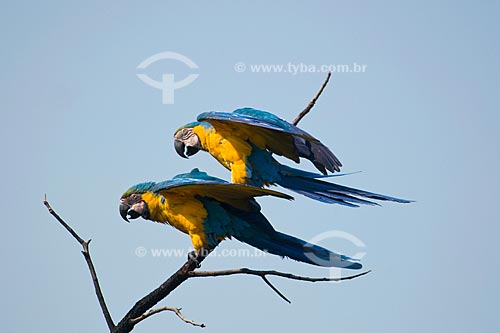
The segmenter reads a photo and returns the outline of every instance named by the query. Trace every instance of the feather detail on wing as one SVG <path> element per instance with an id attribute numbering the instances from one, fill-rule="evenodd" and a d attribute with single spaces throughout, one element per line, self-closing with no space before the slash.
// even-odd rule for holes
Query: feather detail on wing
<path id="1" fill-rule="evenodd" d="M 190 173 L 179 175 L 170 180 L 158 183 L 152 188 L 153 192 L 161 194 L 168 199 L 169 196 L 204 197 L 211 198 L 223 203 L 245 211 L 260 211 L 260 206 L 253 198 L 261 196 L 272 196 L 286 199 L 293 200 L 293 197 L 283 193 L 268 189 L 260 188 L 246 185 L 229 183 L 217 178 L 209 176 L 205 173 L 201 172 L 197 169 L 193 169 Z"/>
<path id="2" fill-rule="evenodd" d="M 266 149 L 275 154 L 286 157 L 298 163 L 301 157 L 308 159 L 325 175 L 327 170 L 333 172 L 340 171 L 341 163 L 332 152 L 317 139 L 312 136 L 308 133 L 270 113 L 250 108 L 242 108 L 231 113 L 223 112 L 206 112 L 199 115 L 197 119 L 199 121 L 209 122 L 214 128 L 229 131 L 232 133 L 238 133 L 262 149 Z"/>

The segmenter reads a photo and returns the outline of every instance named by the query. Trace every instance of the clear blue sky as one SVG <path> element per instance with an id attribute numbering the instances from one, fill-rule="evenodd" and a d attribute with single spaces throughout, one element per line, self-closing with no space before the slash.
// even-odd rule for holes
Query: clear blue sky
<path id="1" fill-rule="evenodd" d="M 344 164 L 343 171 L 364 171 L 338 180 L 343 184 L 417 200 L 414 204 L 353 209 L 321 204 L 298 196 L 293 204 L 275 199 L 261 199 L 263 211 L 277 229 L 307 239 L 335 230 L 351 234 L 367 245 L 361 250 L 345 239 L 329 238 L 320 244 L 347 254 L 364 251 L 363 264 L 374 272 L 362 278 L 342 284 L 312 284 L 272 279 L 294 303 L 287 305 L 256 277 L 233 277 L 188 281 L 160 304 L 181 307 L 187 317 L 207 324 L 206 332 L 243 332 L 287 330 L 317 332 L 346 332 L 499 331 L 498 314 L 500 290 L 498 199 L 500 156 L 498 5 L 494 2 L 377 2 L 313 1 L 300 4 L 283 1 L 207 2 L 55 2 L 15 1 L 0 5 L 1 66 L 0 93 L 2 120 L 2 193 L 3 233 L 0 250 L 3 269 L 0 275 L 2 325 L 5 332 L 102 332 L 106 329 L 79 246 L 48 214 L 42 204 L 43 194 L 84 238 L 92 238 L 92 254 L 115 322 L 141 297 L 158 285 L 184 262 L 186 257 L 137 257 L 136 248 L 188 249 L 189 238 L 170 227 L 139 220 L 127 225 L 118 214 L 118 198 L 128 186 L 146 180 L 163 180 L 196 167 L 227 179 L 229 174 L 205 153 L 183 161 L 173 151 L 171 137 L 174 130 L 206 110 L 232 110 L 245 105 L 268 110 L 290 121 L 306 105 L 324 79 L 324 73 L 251 73 L 250 64 L 366 64 L 365 73 L 336 73 L 312 113 L 300 124 L 332 148 Z M 279 270 L 315 276 L 329 275 L 329 271 L 274 257 L 254 258 L 245 257 L 208 257 L 203 269 L 247 267 Z M 179 80 L 192 73 L 200 75 L 193 83 L 175 92 L 175 104 L 163 105 L 160 92 L 136 78 L 140 72 L 160 80 L 162 73 L 171 73 Z M 199 331 L 166 312 L 137 325 L 136 332 Z M 177 52 L 191 59 L 199 68 L 193 70 L 174 60 L 163 60 L 141 71 L 137 66 L 148 57 L 163 51 Z M 223 243 L 221 250 L 244 249 L 248 246 L 234 241 Z M 248 67 L 242 74 L 233 68 L 241 61 Z"/>

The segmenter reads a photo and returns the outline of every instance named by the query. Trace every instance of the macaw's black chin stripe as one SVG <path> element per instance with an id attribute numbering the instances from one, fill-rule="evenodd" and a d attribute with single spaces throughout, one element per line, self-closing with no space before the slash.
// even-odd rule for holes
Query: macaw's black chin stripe
<path id="1" fill-rule="evenodd" d="M 191 156 L 197 153 L 200 149 L 196 147 L 192 147 L 188 146 L 186 150 L 186 154 L 187 156 Z"/>
<path id="2" fill-rule="evenodd" d="M 137 212 L 131 209 L 127 212 L 129 218 L 132 219 L 136 219 L 140 217 L 141 215 Z"/>
<path id="3" fill-rule="evenodd" d="M 138 217 L 140 216 L 145 219 L 149 220 L 150 218 L 150 212 L 149 207 L 146 202 L 143 201 L 142 203 L 143 205 L 141 213 L 136 217 Z M 134 216 L 133 218 L 135 218 Z"/>

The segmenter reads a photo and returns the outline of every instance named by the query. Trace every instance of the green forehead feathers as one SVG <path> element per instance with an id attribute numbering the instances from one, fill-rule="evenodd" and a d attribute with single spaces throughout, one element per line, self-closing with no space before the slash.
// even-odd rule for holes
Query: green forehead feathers
<path id="1" fill-rule="evenodd" d="M 133 186 L 128 189 L 122 196 L 121 198 L 125 198 L 131 195 L 132 194 L 142 194 L 152 189 L 155 184 L 157 183 L 153 182 L 144 182 L 146 183 L 141 183 Z"/>

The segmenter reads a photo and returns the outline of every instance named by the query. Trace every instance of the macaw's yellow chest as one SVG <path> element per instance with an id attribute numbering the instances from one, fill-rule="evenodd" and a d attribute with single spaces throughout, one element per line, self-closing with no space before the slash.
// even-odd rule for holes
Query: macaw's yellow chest
<path id="1" fill-rule="evenodd" d="M 147 203 L 150 213 L 150 219 L 157 222 L 169 224 L 180 231 L 189 235 L 195 249 L 199 250 L 203 247 L 209 246 L 207 244 L 204 223 L 208 215 L 203 203 L 191 196 L 186 196 L 171 194 L 167 194 L 163 196 L 157 195 L 149 192 L 142 195 L 143 200 Z"/>
<path id="2" fill-rule="evenodd" d="M 245 138 L 241 136 L 241 133 L 234 131 L 218 129 L 207 129 L 201 126 L 197 126 L 193 128 L 194 133 L 199 137 L 203 150 L 207 151 L 225 167 L 231 171 L 232 183 L 246 184 L 248 180 L 252 177 L 251 172 L 251 168 L 247 163 L 247 159 L 252 152 L 252 148 Z"/>

